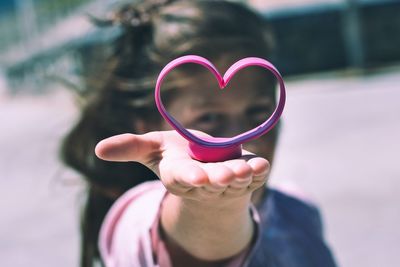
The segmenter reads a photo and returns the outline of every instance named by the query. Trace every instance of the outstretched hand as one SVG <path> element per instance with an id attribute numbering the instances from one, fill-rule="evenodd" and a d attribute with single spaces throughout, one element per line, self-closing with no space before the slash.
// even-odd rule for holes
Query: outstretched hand
<path id="1" fill-rule="evenodd" d="M 230 199 L 250 194 L 265 183 L 267 175 L 270 169 L 269 163 L 266 159 L 253 155 L 247 151 L 243 151 L 243 156 L 237 159 L 214 163 L 208 163 L 200 162 L 191 158 L 188 154 L 188 141 L 183 138 L 175 131 L 160 131 L 158 132 L 150 132 L 142 135 L 126 134 L 117 135 L 106 139 L 98 143 L 95 150 L 96 155 L 103 160 L 124 162 L 133 161 L 140 162 L 156 173 L 169 192 L 181 197 L 196 200 Z M 202 133 L 196 132 L 196 134 L 205 135 Z"/>

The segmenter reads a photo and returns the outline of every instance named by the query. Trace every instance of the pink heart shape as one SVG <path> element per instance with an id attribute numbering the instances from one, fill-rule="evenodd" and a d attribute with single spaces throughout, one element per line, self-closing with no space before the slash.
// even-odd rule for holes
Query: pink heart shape
<path id="1" fill-rule="evenodd" d="M 163 68 L 158 77 L 155 89 L 155 99 L 156 105 L 160 113 L 167 122 L 183 137 L 189 141 L 189 153 L 191 157 L 197 160 L 208 162 L 224 161 L 230 159 L 241 157 L 241 145 L 245 142 L 249 141 L 267 133 L 276 125 L 283 111 L 286 98 L 285 86 L 282 77 L 277 69 L 267 60 L 255 57 L 250 57 L 239 60 L 230 67 L 222 77 L 213 64 L 205 58 L 194 55 L 186 55 L 178 58 L 170 62 Z M 235 136 L 231 138 L 219 138 L 215 137 L 201 138 L 193 134 L 186 129 L 167 112 L 161 100 L 160 95 L 161 87 L 163 80 L 169 72 L 178 66 L 187 63 L 193 63 L 201 65 L 205 67 L 211 71 L 217 79 L 221 90 L 227 85 L 232 77 L 240 70 L 249 66 L 260 66 L 272 72 L 277 79 L 280 86 L 280 97 L 277 105 L 272 115 L 263 123 L 257 127 L 246 132 Z"/>

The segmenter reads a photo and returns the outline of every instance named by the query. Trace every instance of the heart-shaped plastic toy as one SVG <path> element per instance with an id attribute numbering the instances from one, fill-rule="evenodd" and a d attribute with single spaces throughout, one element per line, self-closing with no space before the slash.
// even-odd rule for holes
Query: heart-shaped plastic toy
<path id="1" fill-rule="evenodd" d="M 170 62 L 163 68 L 158 77 L 155 89 L 155 99 L 156 105 L 160 113 L 167 122 L 183 137 L 189 141 L 189 153 L 191 157 L 197 160 L 205 162 L 212 162 L 223 161 L 240 157 L 242 153 L 242 144 L 267 133 L 276 125 L 283 111 L 286 98 L 285 86 L 282 77 L 277 69 L 269 61 L 255 57 L 250 57 L 242 59 L 238 61 L 230 67 L 222 77 L 213 64 L 205 58 L 194 55 L 186 55 L 178 58 Z M 221 90 L 230 82 L 228 81 L 240 70 L 249 66 L 260 66 L 272 72 L 278 81 L 280 88 L 280 96 L 276 107 L 272 115 L 263 123 L 257 127 L 246 132 L 235 136 L 231 138 L 211 137 L 206 138 L 197 136 L 186 129 L 167 112 L 161 100 L 160 93 L 163 80 L 169 72 L 180 65 L 189 63 L 193 63 L 201 65 L 205 67 L 212 72 L 217 79 Z"/>

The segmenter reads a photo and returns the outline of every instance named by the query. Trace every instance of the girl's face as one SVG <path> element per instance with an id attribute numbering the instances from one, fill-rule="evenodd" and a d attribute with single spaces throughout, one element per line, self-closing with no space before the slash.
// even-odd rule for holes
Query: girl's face
<path id="1" fill-rule="evenodd" d="M 274 77 L 265 70 L 258 67 L 252 67 L 242 70 L 233 77 L 226 88 L 220 90 L 216 80 L 213 75 L 200 66 L 193 76 L 188 77 L 188 72 L 182 73 L 177 77 L 181 78 L 180 86 L 176 86 L 173 94 L 166 107 L 169 113 L 186 128 L 199 130 L 207 133 L 215 137 L 231 137 L 251 129 L 263 123 L 272 113 L 275 107 L 275 101 L 273 95 L 273 91 L 275 87 Z M 269 133 L 255 140 L 244 144 L 244 148 L 258 155 L 266 158 L 272 162 L 276 138 L 276 130 L 275 133 Z M 221 72 L 226 70 L 230 65 L 225 64 L 220 60 L 216 66 Z M 171 129 L 167 122 L 163 121 L 162 126 L 163 131 Z"/>

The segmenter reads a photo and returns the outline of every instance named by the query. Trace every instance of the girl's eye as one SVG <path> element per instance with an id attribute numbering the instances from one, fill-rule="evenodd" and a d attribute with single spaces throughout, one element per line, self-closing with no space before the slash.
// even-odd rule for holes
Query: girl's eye
<path id="1" fill-rule="evenodd" d="M 253 123 L 258 125 L 262 123 L 272 115 L 273 109 L 271 106 L 263 106 L 254 107 L 248 110 L 247 115 L 251 120 Z"/>
<path id="2" fill-rule="evenodd" d="M 223 123 L 223 117 L 221 114 L 215 113 L 206 113 L 201 115 L 194 120 L 193 126 L 194 128 L 212 135 L 216 133 Z"/>
<path id="3" fill-rule="evenodd" d="M 218 123 L 220 120 L 222 116 L 220 114 L 216 113 L 207 113 L 198 117 L 196 121 L 198 123 L 209 124 Z"/>

